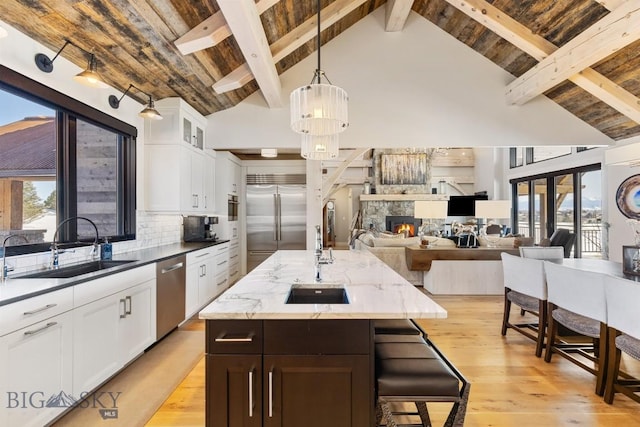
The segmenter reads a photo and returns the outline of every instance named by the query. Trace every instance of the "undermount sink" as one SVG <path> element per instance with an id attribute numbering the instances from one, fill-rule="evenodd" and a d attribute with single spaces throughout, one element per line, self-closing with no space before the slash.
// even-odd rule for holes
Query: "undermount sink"
<path id="1" fill-rule="evenodd" d="M 289 294 L 285 303 L 288 304 L 349 304 L 348 294 L 343 284 L 328 284 L 316 283 L 306 284 L 298 283 L 292 285 Z"/>
<path id="2" fill-rule="evenodd" d="M 137 261 L 135 260 L 99 260 L 78 264 L 72 265 L 55 269 L 40 271 L 33 273 L 17 276 L 15 278 L 69 278 L 78 276 L 115 267 Z"/>

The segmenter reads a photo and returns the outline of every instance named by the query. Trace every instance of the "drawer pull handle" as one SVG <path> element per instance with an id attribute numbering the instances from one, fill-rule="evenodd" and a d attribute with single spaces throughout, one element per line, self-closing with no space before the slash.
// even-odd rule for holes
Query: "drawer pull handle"
<path id="1" fill-rule="evenodd" d="M 253 332 L 251 333 L 245 337 L 237 338 L 239 337 L 233 338 L 226 338 L 224 334 L 221 335 L 213 340 L 216 342 L 220 342 L 224 343 L 226 342 L 233 343 L 252 342 L 254 334 Z"/>
<path id="2" fill-rule="evenodd" d="M 26 336 L 30 336 L 41 332 L 47 329 L 56 325 L 57 325 L 57 322 L 50 322 L 48 323 L 42 327 L 34 330 L 25 331 L 24 334 Z"/>
<path id="3" fill-rule="evenodd" d="M 230 256 L 231 259 L 238 257 L 237 253 L 236 255 Z"/>
<path id="4" fill-rule="evenodd" d="M 248 383 L 249 389 L 248 393 L 249 395 L 249 418 L 253 417 L 253 408 L 254 404 L 253 399 L 253 384 L 254 380 L 253 375 L 253 367 L 249 372 L 248 380 L 249 384 Z"/>
<path id="5" fill-rule="evenodd" d="M 217 286 L 220 286 L 224 284 L 227 280 L 226 277 L 225 279 L 217 283 Z"/>
<path id="6" fill-rule="evenodd" d="M 273 417 L 273 371 L 272 369 L 269 373 L 268 378 L 269 383 L 268 386 L 268 396 L 269 404 L 268 415 L 270 418 Z"/>
<path id="7" fill-rule="evenodd" d="M 36 314 L 40 312 L 44 311 L 57 306 L 57 304 L 47 304 L 45 306 L 35 310 L 23 312 L 25 313 L 22 314 L 26 316 Z"/>
<path id="8" fill-rule="evenodd" d="M 219 266 L 223 265 L 223 264 L 227 263 L 227 260 L 223 261 L 217 264 Z"/>
<path id="9" fill-rule="evenodd" d="M 199 258 L 204 257 L 209 255 L 209 252 L 205 253 L 199 255 L 194 256 L 197 258 Z"/>

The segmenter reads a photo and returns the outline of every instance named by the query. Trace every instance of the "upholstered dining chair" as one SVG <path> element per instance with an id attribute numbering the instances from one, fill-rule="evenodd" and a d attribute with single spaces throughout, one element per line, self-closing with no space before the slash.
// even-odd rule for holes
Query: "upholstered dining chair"
<path id="1" fill-rule="evenodd" d="M 548 261 L 544 261 L 548 294 L 548 333 L 545 357 L 545 362 L 551 362 L 552 353 L 557 353 L 568 360 L 596 376 L 596 393 L 601 396 L 604 394 L 604 381 L 606 368 L 607 320 L 607 309 L 605 300 L 604 279 L 605 275 L 598 273 L 571 268 Z M 592 339 L 590 343 L 569 343 L 556 339 L 559 324 L 579 334 Z"/>
<path id="2" fill-rule="evenodd" d="M 564 248 L 557 246 L 541 247 L 543 246 L 520 246 L 519 249 L 520 256 L 524 258 L 530 258 L 542 260 L 547 260 L 561 264 L 564 258 Z"/>
<path id="3" fill-rule="evenodd" d="M 627 374 L 620 371 L 621 357 L 622 352 L 640 361 L 640 323 L 637 312 L 637 303 L 640 299 L 640 284 L 625 279 L 608 276 L 605 279 L 605 286 L 608 326 L 608 358 L 604 400 L 608 403 L 613 403 L 615 392 L 621 392 L 635 401 L 640 403 L 640 378 L 634 378 Z"/>
<path id="4" fill-rule="evenodd" d="M 504 300 L 504 310 L 501 334 L 505 337 L 508 327 L 537 342 L 535 353 L 537 357 L 541 356 L 544 343 L 547 306 L 547 292 L 544 271 L 544 265 L 542 260 L 523 258 L 505 253 L 501 253 L 505 291 Z M 537 323 L 510 323 L 510 311 L 512 303 L 524 310 L 538 316 Z"/>

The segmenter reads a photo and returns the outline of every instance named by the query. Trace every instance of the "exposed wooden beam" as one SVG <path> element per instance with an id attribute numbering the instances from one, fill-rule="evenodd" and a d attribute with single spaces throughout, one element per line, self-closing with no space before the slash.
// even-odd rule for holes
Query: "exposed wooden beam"
<path id="1" fill-rule="evenodd" d="M 280 81 L 257 9 L 253 0 L 218 0 L 218 4 L 230 29 L 233 33 L 236 41 L 245 58 L 247 64 L 260 88 L 265 99 L 270 108 L 282 107 L 282 89 Z"/>
<path id="2" fill-rule="evenodd" d="M 274 62 L 278 62 L 313 38 L 317 36 L 317 15 L 308 20 L 280 39 L 273 43 L 270 47 Z M 337 0 L 333 3 L 321 10 L 321 32 L 332 25 L 362 4 L 368 0 Z M 236 77 L 235 83 L 229 79 L 223 78 L 225 86 L 231 87 L 235 86 L 240 87 L 245 83 L 241 83 L 249 77 L 249 81 L 251 81 L 250 72 L 248 75 L 245 67 L 244 72 L 236 70 L 232 72 Z M 223 93 L 221 86 L 217 83 L 212 86 L 217 93 Z"/>
<path id="3" fill-rule="evenodd" d="M 221 12 L 217 12 L 208 18 L 179 38 L 174 43 L 181 53 L 185 55 L 214 46 L 230 36 L 232 33 Z M 278 0 L 260 0 L 255 3 L 259 14 L 263 14 L 262 13 L 280 1 Z"/>
<path id="4" fill-rule="evenodd" d="M 386 6 L 385 31 L 390 32 L 395 32 L 400 31 L 403 29 L 413 5 L 414 0 L 387 0 Z"/>
<path id="5" fill-rule="evenodd" d="M 492 5 L 483 0 L 468 0 L 464 1 L 446 0 L 446 1 L 489 29 L 539 61 L 544 59 L 557 50 L 556 46 L 542 37 L 533 33 L 523 25 L 502 12 Z M 587 68 L 581 72 L 570 77 L 569 80 L 623 114 L 640 124 L 640 99 L 605 77 L 591 68 Z"/>
<path id="6" fill-rule="evenodd" d="M 596 23 L 564 45 L 523 75 L 507 86 L 506 94 L 508 103 L 521 105 L 550 89 L 565 80 L 640 38 L 640 0 L 628 0 Z"/>
<path id="7" fill-rule="evenodd" d="M 216 82 L 212 86 L 216 93 L 221 94 L 240 88 L 254 79 L 254 77 L 247 63 L 244 63 L 233 71 Z"/>
<path id="8" fill-rule="evenodd" d="M 349 155 L 342 163 L 332 174 L 332 175 L 323 180 L 323 205 L 325 204 L 329 197 L 332 193 L 332 189 L 334 185 L 338 180 L 342 174 L 349 166 L 349 164 L 365 153 L 370 148 L 359 148 L 351 151 Z"/>

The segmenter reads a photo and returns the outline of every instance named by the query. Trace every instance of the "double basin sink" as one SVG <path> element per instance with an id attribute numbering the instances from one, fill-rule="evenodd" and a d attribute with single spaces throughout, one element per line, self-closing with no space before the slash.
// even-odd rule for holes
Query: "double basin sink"
<path id="1" fill-rule="evenodd" d="M 70 278 L 119 266 L 136 261 L 137 260 L 98 260 L 94 261 L 71 265 L 54 269 L 40 271 L 33 273 L 29 273 L 15 277 L 19 278 Z"/>

